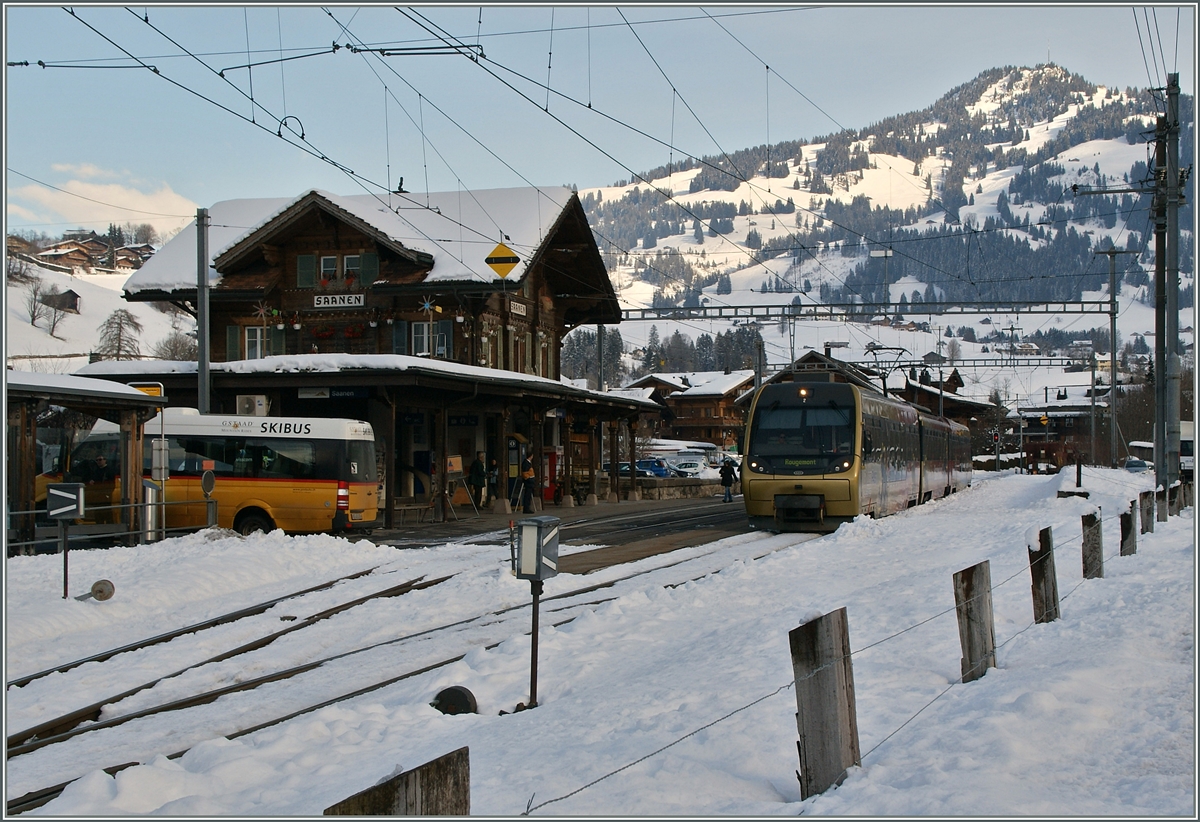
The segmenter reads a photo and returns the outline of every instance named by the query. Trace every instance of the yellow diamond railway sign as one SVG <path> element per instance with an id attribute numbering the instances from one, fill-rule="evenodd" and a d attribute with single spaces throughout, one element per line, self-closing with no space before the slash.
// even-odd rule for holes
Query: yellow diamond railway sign
<path id="1" fill-rule="evenodd" d="M 505 278 L 520 261 L 519 257 L 508 247 L 503 243 L 499 243 L 485 259 L 485 263 L 493 269 L 500 278 Z"/>

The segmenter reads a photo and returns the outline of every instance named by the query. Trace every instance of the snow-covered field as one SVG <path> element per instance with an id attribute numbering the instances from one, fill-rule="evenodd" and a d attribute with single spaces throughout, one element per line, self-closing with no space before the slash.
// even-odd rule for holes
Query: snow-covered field
<path id="1" fill-rule="evenodd" d="M 498 625 L 498 645 L 473 647 L 456 663 L 234 740 L 222 736 L 315 694 L 345 693 L 409 669 L 380 655 L 356 669 L 329 667 L 175 715 L 170 733 L 136 755 L 143 763 L 111 777 L 96 769 L 123 761 L 141 720 L 7 760 L 6 797 L 79 776 L 58 799 L 30 813 L 41 815 L 310 816 L 384 778 L 468 745 L 471 759 L 471 810 L 474 815 L 703 816 L 1195 816 L 1195 561 L 1192 510 L 1140 537 L 1136 556 L 1119 557 L 1119 515 L 1152 478 L 1119 471 L 1084 469 L 1089 500 L 1055 497 L 1075 476 L 983 474 L 962 494 L 882 520 L 857 519 L 826 538 L 751 533 L 641 561 L 633 569 L 660 569 L 606 589 L 605 600 L 550 618 L 544 598 L 536 710 L 501 715 L 529 697 L 529 609 Z M 417 576 L 456 575 L 443 585 L 348 611 L 243 657 L 212 665 L 105 710 L 106 717 L 158 702 L 200 683 L 214 686 L 529 601 L 530 585 L 510 575 L 505 534 L 419 549 L 401 549 L 328 537 L 234 536 L 211 533 L 130 548 L 71 553 L 72 595 L 103 577 L 115 582 L 116 595 L 105 603 L 62 598 L 62 561 L 55 556 L 9 558 L 5 596 L 6 675 L 9 679 L 362 570 L 374 572 L 299 602 L 282 603 L 244 626 L 179 639 L 133 655 L 123 664 L 89 664 L 6 692 L 8 733 L 201 658 L 279 628 L 281 616 L 301 616 Z M 842 606 L 848 613 L 862 762 L 837 789 L 801 802 L 788 630 Z M 951 575 L 984 559 L 991 564 L 999 668 L 963 685 Z M 1052 525 L 1063 617 L 1050 624 L 1033 624 L 1026 531 Z M 1082 580 L 1079 517 L 1099 505 L 1103 516 L 1104 579 Z M 478 699 L 479 714 L 444 716 L 428 704 L 449 685 L 467 686 Z M 548 580 L 544 597 L 628 575 L 626 567 Z"/>

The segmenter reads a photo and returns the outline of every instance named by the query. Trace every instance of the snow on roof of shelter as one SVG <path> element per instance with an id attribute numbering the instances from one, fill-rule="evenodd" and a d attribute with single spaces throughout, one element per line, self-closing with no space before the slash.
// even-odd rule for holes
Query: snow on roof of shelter
<path id="1" fill-rule="evenodd" d="M 658 404 L 633 392 L 626 394 L 598 391 L 535 375 L 408 355 L 380 354 L 331 354 L 274 355 L 262 358 L 210 364 L 210 371 L 241 374 L 270 373 L 335 373 L 358 369 L 370 370 L 417 371 L 428 373 L 448 374 L 492 384 L 513 384 L 550 389 L 574 398 L 601 400 L 615 396 L 650 409 L 659 409 Z M 119 375 L 165 373 L 197 373 L 196 361 L 151 361 L 99 361 L 83 367 L 76 374 L 101 375 Z"/>
<path id="2" fill-rule="evenodd" d="M 19 371 L 6 369 L 6 391 L 27 394 L 45 394 L 107 400 L 129 401 L 135 404 L 150 405 L 162 402 L 161 398 L 153 397 L 133 387 L 103 379 L 95 379 L 74 375 Z"/>
<path id="3" fill-rule="evenodd" d="M 429 253 L 435 261 L 425 281 L 460 281 L 491 282 L 500 278 L 484 260 L 502 242 L 521 260 L 507 278 L 519 283 L 534 253 L 542 245 L 572 196 L 572 190 L 565 187 L 542 189 L 531 187 L 398 195 L 338 195 L 313 188 L 296 197 L 242 199 L 217 202 L 209 210 L 208 242 L 210 253 L 209 285 L 219 282 L 220 276 L 210 262 L 313 193 L 404 247 Z M 127 280 L 123 288 L 128 292 L 195 289 L 197 279 L 196 263 L 197 233 L 194 219 Z"/>

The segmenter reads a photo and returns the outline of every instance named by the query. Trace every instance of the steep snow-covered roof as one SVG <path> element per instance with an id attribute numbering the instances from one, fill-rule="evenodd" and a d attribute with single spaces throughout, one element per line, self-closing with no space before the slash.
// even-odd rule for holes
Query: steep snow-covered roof
<path id="1" fill-rule="evenodd" d="M 546 189 L 518 188 L 432 193 L 425 195 L 338 195 L 312 188 L 295 197 L 245 199 L 217 202 L 209 210 L 209 285 L 215 285 L 221 278 L 210 262 L 313 193 L 404 247 L 429 253 L 435 261 L 425 281 L 462 281 L 493 282 L 498 276 L 483 260 L 503 241 L 521 260 L 507 278 L 519 282 L 527 270 L 527 265 L 561 215 L 573 192 L 566 187 Z M 197 284 L 197 234 L 194 220 L 170 241 L 125 282 L 126 292 L 188 290 Z"/>
<path id="2" fill-rule="evenodd" d="M 669 372 L 648 374 L 631 384 L 630 387 L 641 387 L 647 382 L 660 381 L 677 388 L 670 396 L 685 396 L 689 398 L 704 396 L 724 396 L 754 377 L 753 370 L 739 370 L 727 373 L 723 371 L 691 372 Z"/>

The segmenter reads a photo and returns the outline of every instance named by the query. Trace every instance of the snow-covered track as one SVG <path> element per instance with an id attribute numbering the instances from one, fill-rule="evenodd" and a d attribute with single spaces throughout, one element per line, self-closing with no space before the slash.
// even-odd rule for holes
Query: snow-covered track
<path id="1" fill-rule="evenodd" d="M 225 734 L 207 732 L 191 744 L 219 736 L 232 740 L 460 661 L 474 648 L 492 648 L 511 638 L 515 629 L 521 633 L 529 633 L 522 614 L 531 605 L 523 603 L 481 614 L 270 674 L 251 680 L 84 727 L 72 733 L 44 740 L 43 748 L 50 748 L 92 730 L 103 730 L 132 719 L 150 719 L 157 715 L 213 703 L 225 695 L 250 690 L 304 674 L 337 661 L 359 656 L 359 673 L 349 670 L 337 677 L 338 681 L 363 681 L 362 672 L 399 667 L 394 662 L 363 653 L 404 646 L 410 649 L 404 671 L 344 693 L 337 694 Z M 571 602 L 583 596 L 674 568 L 682 571 L 661 582 L 662 587 L 676 587 L 720 571 L 729 565 L 729 546 L 717 541 L 698 553 L 696 548 L 686 557 L 637 569 L 624 575 L 541 599 L 556 626 L 563 625 L 580 616 L 583 609 L 590 608 L 615 597 Z M 51 801 L 82 772 L 57 785 L 32 791 L 7 802 L 9 814 L 21 813 Z M 741 561 L 755 561 L 793 544 L 795 540 L 736 556 Z M 176 734 L 162 728 L 148 728 L 146 747 L 152 748 Z M 132 761 L 102 768 L 110 775 L 145 760 L 144 754 Z M 97 757 L 112 747 L 98 738 L 95 744 Z M 171 760 L 183 756 L 189 748 L 167 755 Z M 425 648 L 423 640 L 436 639 L 436 647 Z M 263 697 L 264 703 L 273 705 L 275 693 Z M 137 756 L 127 745 L 122 745 L 130 755 Z M 205 728 L 212 728 L 213 721 L 206 721 Z"/>

